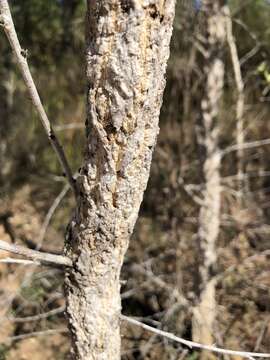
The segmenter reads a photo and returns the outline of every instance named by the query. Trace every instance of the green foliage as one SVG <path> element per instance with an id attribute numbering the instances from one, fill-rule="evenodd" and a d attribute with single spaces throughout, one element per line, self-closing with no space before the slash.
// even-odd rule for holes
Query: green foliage
<path id="1" fill-rule="evenodd" d="M 267 61 L 263 61 L 257 68 L 257 72 L 262 75 L 266 83 L 270 85 L 270 68 L 266 62 Z"/>
<path id="2" fill-rule="evenodd" d="M 192 352 L 186 356 L 186 359 L 189 360 L 198 360 L 199 358 L 199 352 L 196 352 L 194 351 Z"/>
<path id="3" fill-rule="evenodd" d="M 23 287 L 21 291 L 21 294 L 23 297 L 24 298 L 30 302 L 41 303 L 43 302 L 44 297 L 46 293 L 43 287 L 38 283 L 34 284 L 32 284 L 32 286 Z"/>
<path id="4" fill-rule="evenodd" d="M 82 29 L 82 20 L 83 0 L 69 1 L 58 1 L 26 0 L 20 1 L 11 1 L 12 10 L 15 21 L 15 25 L 22 43 L 22 47 L 25 47 L 30 53 L 32 65 L 36 67 L 46 66 L 46 71 L 55 71 L 57 63 L 63 58 L 64 52 L 67 48 L 71 51 L 75 47 L 80 47 L 82 39 L 81 35 Z"/>
<path id="5" fill-rule="evenodd" d="M 49 117 L 54 126 L 72 122 L 83 122 L 81 110 L 84 102 L 83 51 L 83 37 L 84 1 L 80 0 L 47 2 L 42 0 L 26 0 L 22 1 L 11 1 L 11 8 L 15 24 L 22 47 L 28 50 L 28 60 L 38 89 Z M 3 104 L 0 109 L 0 115 L 2 119 L 0 127 L 0 140 L 5 143 L 3 150 L 0 149 L 0 183 L 5 184 L 6 191 L 16 183 L 18 184 L 24 181 L 30 173 L 44 176 L 45 173 L 60 175 L 62 171 L 55 155 L 50 148 L 48 140 L 32 105 L 11 53 L 10 46 L 1 32 L 0 39 L 0 51 L 5 55 L 0 57 L 0 103 Z M 81 140 L 83 132 L 79 130 L 60 132 L 61 143 L 66 143 L 65 148 L 75 172 L 81 161 Z M 11 77 L 13 77 L 12 88 L 10 85 Z M 8 97 L 11 99 L 10 103 L 6 102 Z M 9 182 L 5 180 L 8 176 Z"/>
<path id="6" fill-rule="evenodd" d="M 20 35 L 22 46 L 30 51 L 31 60 L 35 66 L 41 65 L 54 68 L 54 62 L 51 61 L 53 55 L 59 58 L 61 40 L 63 36 L 63 28 L 61 22 L 61 8 L 58 2 L 54 1 L 52 2 L 36 0 L 26 0 L 22 1 L 14 1 L 11 3 L 15 21 L 15 25 L 19 34 L 23 34 L 23 37 Z"/>
<path id="7" fill-rule="evenodd" d="M 6 345 L 2 344 L 0 344 L 0 360 L 6 360 L 7 358 L 8 351 L 8 347 Z"/>
<path id="8" fill-rule="evenodd" d="M 240 51 L 240 55 L 244 55 L 244 54 L 258 43 L 262 46 L 264 51 L 258 53 L 262 56 L 267 56 L 267 52 L 269 54 L 270 31 L 269 27 L 270 9 L 270 5 L 267 1 L 263 0 L 254 0 L 249 2 L 247 7 L 241 0 L 233 0 L 230 2 L 232 10 L 232 13 L 236 21 L 234 21 L 234 26 L 236 31 L 235 35 L 237 39 L 241 39 L 237 44 Z"/>

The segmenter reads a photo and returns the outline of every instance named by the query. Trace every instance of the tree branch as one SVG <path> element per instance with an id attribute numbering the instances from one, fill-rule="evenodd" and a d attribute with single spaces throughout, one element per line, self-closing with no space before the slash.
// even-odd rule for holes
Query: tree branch
<path id="1" fill-rule="evenodd" d="M 52 329 L 40 331 L 33 332 L 17 335 L 9 337 L 5 340 L 0 342 L 0 344 L 11 343 L 15 341 L 18 341 L 30 338 L 37 337 L 52 335 L 58 334 L 61 333 L 67 333 L 68 330 L 65 328 L 62 328 L 58 329 Z"/>
<path id="2" fill-rule="evenodd" d="M 270 138 L 268 138 L 264 139 L 255 141 L 247 142 L 243 143 L 241 147 L 242 150 L 250 149 L 263 146 L 270 145 Z M 239 150 L 239 146 L 238 144 L 234 144 L 221 151 L 221 155 L 223 158 L 223 156 L 235 151 L 237 151 Z"/>
<path id="3" fill-rule="evenodd" d="M 239 186 L 241 187 L 242 174 L 244 173 L 244 166 L 243 159 L 244 155 L 243 151 L 244 137 L 244 84 L 242 76 L 241 67 L 237 49 L 236 42 L 233 35 L 232 22 L 229 7 L 227 7 L 226 27 L 227 33 L 227 41 L 230 51 L 231 58 L 237 92 L 236 113 L 236 139 L 238 147 L 237 151 L 238 163 L 238 174 Z M 241 194 L 242 190 L 240 188 Z"/>
<path id="4" fill-rule="evenodd" d="M 71 130 L 76 129 L 81 129 L 85 127 L 85 124 L 83 123 L 70 123 L 68 124 L 64 124 L 56 126 L 54 127 L 55 131 Z"/>
<path id="5" fill-rule="evenodd" d="M 62 313 L 65 311 L 66 307 L 65 305 L 59 307 L 43 313 L 37 315 L 22 317 L 15 317 L 9 318 L 10 321 L 16 323 L 21 323 L 38 321 L 42 319 L 45 319 L 51 316 L 57 315 Z"/>
<path id="6" fill-rule="evenodd" d="M 200 349 L 206 350 L 217 353 L 229 355 L 240 356 L 244 358 L 251 359 L 257 357 L 266 358 L 270 358 L 270 354 L 266 353 L 247 352 L 243 351 L 238 351 L 227 349 L 219 348 L 214 346 L 201 344 L 196 342 L 191 341 L 178 337 L 171 333 L 157 329 L 141 322 L 134 319 L 135 318 L 128 317 L 124 315 L 121 315 L 120 318 L 125 321 L 136 326 L 138 326 L 144 329 L 161 336 L 182 344 L 185 345 L 191 349 L 195 348 Z"/>
<path id="7" fill-rule="evenodd" d="M 0 249 L 6 251 L 24 256 L 31 259 L 31 260 L 36 261 L 47 264 L 51 264 L 70 267 L 72 266 L 72 262 L 68 257 L 60 255 L 56 255 L 48 253 L 43 253 L 39 251 L 29 249 L 18 245 L 12 244 L 10 244 L 4 241 L 0 240 Z"/>
<path id="8" fill-rule="evenodd" d="M 19 41 L 17 35 L 12 18 L 8 2 L 7 0 L 0 0 L 0 20 L 13 51 L 19 66 L 20 70 L 29 93 L 31 99 L 33 104 L 37 111 L 48 138 L 57 156 L 65 174 L 70 185 L 76 197 L 77 195 L 76 181 L 73 176 L 63 149 L 58 139 L 55 134 L 51 124 L 48 118 L 42 103 L 35 84 L 30 71 L 27 61 L 27 56 L 24 50 L 22 49 Z"/>
<path id="9" fill-rule="evenodd" d="M 0 263 L 11 264 L 28 265 L 41 265 L 39 261 L 33 260 L 28 260 L 13 258 L 8 257 L 6 258 L 0 259 Z"/>
<path id="10" fill-rule="evenodd" d="M 68 184 L 66 184 L 61 191 L 58 196 L 54 199 L 53 203 L 49 209 L 49 210 L 46 215 L 45 219 L 41 227 L 41 228 L 37 241 L 37 246 L 36 250 L 40 250 L 41 245 L 42 246 L 46 233 L 47 230 L 51 220 L 56 210 L 65 196 L 69 190 L 69 188 Z M 75 173 L 74 179 L 76 178 L 76 174 Z"/>

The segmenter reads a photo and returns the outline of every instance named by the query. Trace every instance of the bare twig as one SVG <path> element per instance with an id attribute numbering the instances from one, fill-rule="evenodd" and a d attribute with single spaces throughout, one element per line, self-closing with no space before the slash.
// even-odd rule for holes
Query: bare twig
<path id="1" fill-rule="evenodd" d="M 260 51 L 261 47 L 261 46 L 262 45 L 258 44 L 255 46 L 249 51 L 241 58 L 240 63 L 241 65 L 245 64 L 248 60 L 254 56 Z"/>
<path id="2" fill-rule="evenodd" d="M 12 264 L 27 265 L 40 265 L 40 262 L 38 261 L 31 260 L 17 259 L 8 257 L 6 258 L 0 259 L 0 263 Z"/>
<path id="3" fill-rule="evenodd" d="M 42 245 L 46 232 L 52 217 L 55 211 L 67 193 L 69 189 L 69 188 L 68 184 L 64 186 L 62 190 L 59 194 L 55 199 L 49 210 L 46 215 L 45 219 L 43 223 L 38 237 L 36 250 L 37 249 L 38 251 Z"/>
<path id="4" fill-rule="evenodd" d="M 14 53 L 20 69 L 22 75 L 30 96 L 32 102 L 38 113 L 43 126 L 50 142 L 54 150 L 57 155 L 66 176 L 70 185 L 76 197 L 77 194 L 76 183 L 74 179 L 63 149 L 59 141 L 54 132 L 41 101 L 40 97 L 30 71 L 27 61 L 27 56 L 26 52 L 22 49 L 19 41 L 17 35 L 12 18 L 8 2 L 7 0 L 0 0 L 0 20 L 10 44 Z"/>
<path id="5" fill-rule="evenodd" d="M 56 255 L 48 253 L 44 253 L 39 251 L 33 250 L 20 246 L 14 244 L 10 244 L 4 241 L 0 240 L 0 249 L 24 256 L 31 259 L 35 261 L 38 261 L 46 264 L 50 264 L 66 266 L 71 267 L 72 265 L 72 261 L 67 257 L 59 255 Z"/>
<path id="6" fill-rule="evenodd" d="M 85 127 L 85 124 L 80 122 L 81 123 L 72 123 L 60 125 L 54 127 L 55 131 L 74 130 L 72 129 L 81 129 Z"/>
<path id="7" fill-rule="evenodd" d="M 59 329 L 52 329 L 40 331 L 17 335 L 9 337 L 5 340 L 0 342 L 0 344 L 4 344 L 9 343 L 16 341 L 23 340 L 29 338 L 45 336 L 57 334 L 62 333 L 67 333 L 68 331 L 67 329 L 63 328 Z"/>
<path id="8" fill-rule="evenodd" d="M 140 264 L 133 264 L 131 267 L 132 270 L 134 270 L 134 273 L 139 273 L 146 276 L 146 277 L 150 279 L 150 281 L 154 283 L 154 284 L 162 289 L 166 290 L 170 293 L 170 297 L 177 301 L 177 304 L 179 304 L 183 306 L 187 306 L 189 305 L 188 301 L 184 296 L 184 295 L 180 293 L 178 289 L 175 288 L 168 283 L 157 276 L 151 271 L 150 271 L 145 268 Z"/>
<path id="9" fill-rule="evenodd" d="M 266 138 L 268 139 L 257 140 L 257 141 L 246 142 L 242 144 L 242 150 L 250 149 L 262 146 L 270 145 L 270 138 Z M 234 144 L 221 151 L 221 155 L 223 156 L 235 151 L 236 151 L 239 149 L 239 145 L 238 144 Z"/>
<path id="10" fill-rule="evenodd" d="M 242 260 L 240 264 L 234 264 L 230 266 L 222 272 L 217 275 L 216 278 L 217 281 L 221 281 L 230 273 L 236 270 L 240 265 L 243 266 L 253 261 L 262 257 L 266 257 L 270 255 L 270 250 L 266 250 L 264 251 L 250 256 Z"/>
<path id="11" fill-rule="evenodd" d="M 244 83 L 242 78 L 241 67 L 236 44 L 233 34 L 232 24 L 232 20 L 230 16 L 230 11 L 228 6 L 226 9 L 228 13 L 226 19 L 227 41 L 230 51 L 231 59 L 233 67 L 235 82 L 237 91 L 236 114 L 236 140 L 238 147 L 237 151 L 238 163 L 238 168 L 239 186 L 241 190 L 241 184 L 242 174 L 244 173 L 243 156 L 244 132 L 244 117 L 243 119 L 244 111 Z"/>
<path id="12" fill-rule="evenodd" d="M 191 341 L 178 337 L 171 333 L 154 328 L 130 317 L 125 316 L 124 314 L 119 317 L 124 321 L 128 322 L 133 325 L 138 326 L 153 333 L 157 334 L 160 336 L 165 337 L 169 339 L 187 346 L 191 349 L 194 348 L 206 350 L 217 353 L 238 356 L 249 359 L 253 357 L 270 358 L 270 354 L 266 353 L 247 352 L 243 351 L 238 351 L 227 349 L 219 348 L 214 346 L 206 345 Z"/>
<path id="13" fill-rule="evenodd" d="M 191 184 L 186 184 L 184 183 L 184 179 L 181 177 L 179 177 L 178 180 L 179 185 L 182 186 L 182 187 L 185 191 L 191 198 L 194 202 L 200 206 L 203 206 L 204 204 L 204 200 L 194 193 L 194 190 L 198 190 L 198 187 L 200 186 L 195 186 Z"/>
<path id="14" fill-rule="evenodd" d="M 17 317 L 9 318 L 10 321 L 17 323 L 21 323 L 37 321 L 48 318 L 48 317 L 63 313 L 65 310 L 66 306 L 64 305 L 54 309 L 53 309 L 47 312 L 36 315 L 24 317 Z"/>
<path id="15" fill-rule="evenodd" d="M 255 351 L 257 351 L 259 348 L 262 342 L 265 335 L 265 333 L 267 329 L 268 324 L 270 320 L 270 317 L 268 316 L 263 323 L 260 333 L 256 342 L 256 344 L 254 350 Z"/>
<path id="16" fill-rule="evenodd" d="M 184 360 L 188 354 L 189 351 L 186 349 L 184 350 L 183 350 L 178 360 Z"/>
<path id="17" fill-rule="evenodd" d="M 243 174 L 242 175 L 243 178 L 252 178 L 269 177 L 270 175 L 270 171 L 259 171 L 259 173 L 255 171 L 253 172 L 251 172 Z M 231 175 L 223 177 L 222 180 L 223 183 L 227 183 L 233 181 L 237 179 L 238 175 L 237 174 L 235 175 Z"/>

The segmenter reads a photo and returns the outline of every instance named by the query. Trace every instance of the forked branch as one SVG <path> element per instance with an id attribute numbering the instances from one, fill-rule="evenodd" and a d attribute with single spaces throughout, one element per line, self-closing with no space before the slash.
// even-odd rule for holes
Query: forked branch
<path id="1" fill-rule="evenodd" d="M 70 185 L 76 197 L 77 194 L 76 183 L 74 179 L 66 157 L 63 149 L 54 131 L 43 106 L 38 92 L 29 68 L 27 60 L 27 56 L 26 52 L 22 49 L 16 33 L 8 2 L 7 0 L 0 0 L 0 22 L 4 29 L 6 35 L 12 48 L 28 91 L 33 104 L 37 111 L 48 138 L 57 156 L 65 174 Z"/>

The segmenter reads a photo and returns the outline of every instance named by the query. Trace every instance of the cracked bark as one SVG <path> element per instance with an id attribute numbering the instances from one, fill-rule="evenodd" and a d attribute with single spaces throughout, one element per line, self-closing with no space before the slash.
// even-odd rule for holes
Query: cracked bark
<path id="1" fill-rule="evenodd" d="M 86 34 L 87 96 L 86 144 L 85 160 L 77 180 L 80 195 L 76 212 L 69 225 L 65 248 L 65 253 L 72 258 L 74 266 L 66 275 L 67 316 L 72 336 L 72 353 L 74 359 L 100 359 L 113 360 L 120 359 L 120 323 L 119 316 L 121 311 L 120 288 L 120 272 L 123 260 L 147 183 L 153 150 L 159 128 L 158 121 L 165 82 L 164 78 L 174 15 L 175 0 L 158 1 L 118 0 L 87 0 Z"/>
<path id="2" fill-rule="evenodd" d="M 221 193 L 220 174 L 221 156 L 218 142 L 219 130 L 219 118 L 220 101 L 223 92 L 224 78 L 224 64 L 223 57 L 224 45 L 226 37 L 226 27 L 225 23 L 226 15 L 225 11 L 226 7 L 226 0 L 204 0 L 202 3 L 202 34 L 204 37 L 202 45 L 204 49 L 202 57 L 202 69 L 204 76 L 202 87 L 203 96 L 201 102 L 197 136 L 202 163 L 202 173 L 205 183 L 203 202 L 199 214 L 198 244 L 199 250 L 199 270 L 200 282 L 198 292 L 198 303 L 193 310 L 193 340 L 208 345 L 213 343 L 215 317 L 216 313 L 215 290 L 216 285 L 215 274 L 217 265 L 216 242 L 218 238 L 220 225 L 220 211 Z M 201 359 L 210 359 L 214 356 L 208 352 L 203 351 Z"/>

